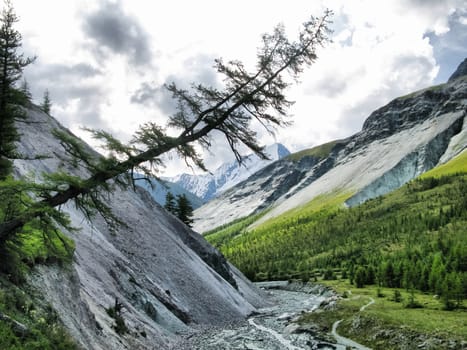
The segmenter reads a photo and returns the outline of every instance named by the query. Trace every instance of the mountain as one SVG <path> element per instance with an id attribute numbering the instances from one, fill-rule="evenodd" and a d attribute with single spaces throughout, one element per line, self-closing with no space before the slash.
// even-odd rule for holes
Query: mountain
<path id="1" fill-rule="evenodd" d="M 221 324 L 243 319 L 264 303 L 261 293 L 237 270 L 229 264 L 219 252 L 207 243 L 204 239 L 158 205 L 145 190 L 137 186 L 135 190 L 116 190 L 108 199 L 107 203 L 118 218 L 125 224 L 113 231 L 99 215 L 88 223 L 82 213 L 71 203 L 60 208 L 69 214 L 73 226 L 80 228 L 78 232 L 62 231 L 74 241 L 75 249 L 71 264 L 36 264 L 32 273 L 28 278 L 26 291 L 33 290 L 39 303 L 48 303 L 76 342 L 84 349 L 171 349 L 181 334 L 209 324 Z M 25 156 L 48 155 L 45 159 L 15 161 L 15 176 L 34 178 L 45 172 L 60 170 L 83 177 L 87 175 L 85 168 L 73 167 L 67 162 L 68 156 L 52 133 L 54 129 L 65 130 L 58 122 L 34 105 L 27 111 L 28 123 L 18 123 L 21 140 L 17 150 Z M 123 335 L 118 330 L 110 310 L 117 310 L 117 303 L 123 307 L 122 317 L 129 331 Z"/>
<path id="2" fill-rule="evenodd" d="M 156 202 L 163 206 L 165 205 L 167 192 L 171 192 L 174 196 L 181 195 L 185 195 L 194 209 L 195 209 L 203 205 L 206 202 L 200 198 L 192 193 L 188 191 L 178 184 L 168 181 L 161 179 L 150 179 L 146 180 L 140 178 L 143 176 L 136 175 L 137 178 L 136 183 L 148 191 Z"/>
<path id="3" fill-rule="evenodd" d="M 195 219 L 194 228 L 199 232 L 204 232 L 229 222 L 268 210 L 252 225 L 254 226 L 306 204 L 315 199 L 340 197 L 342 204 L 353 206 L 395 189 L 424 172 L 451 159 L 467 147 L 467 105 L 467 80 L 464 61 L 447 83 L 421 90 L 394 100 L 372 113 L 365 122 L 361 131 L 346 139 L 336 141 L 288 156 L 271 164 L 195 211 Z"/>
<path id="4" fill-rule="evenodd" d="M 170 178 L 164 179 L 177 184 L 186 190 L 194 194 L 203 200 L 208 201 L 244 180 L 269 164 L 290 154 L 286 147 L 278 143 L 274 144 L 266 147 L 265 151 L 270 159 L 266 160 L 260 159 L 257 155 L 253 154 L 248 155 L 243 158 L 243 165 L 239 165 L 236 161 L 225 163 L 215 170 L 212 174 L 192 175 L 186 173 Z"/>
<path id="5" fill-rule="evenodd" d="M 321 274 L 317 269 L 352 273 L 356 272 L 358 266 L 369 272 L 361 283 L 374 285 L 376 270 L 380 275 L 380 283 L 385 283 L 386 287 L 409 287 L 411 282 L 419 290 L 440 294 L 444 292 L 438 287 L 444 282 L 445 272 L 435 276 L 427 272 L 436 270 L 436 256 L 442 257 L 446 269 L 455 273 L 463 286 L 467 282 L 466 267 L 467 251 L 465 243 L 465 228 L 467 224 L 467 148 L 461 153 L 448 162 L 436 167 L 397 189 L 377 198 L 346 209 L 341 209 L 341 203 L 322 197 L 304 206 L 277 217 L 253 229 L 249 229 L 247 220 L 206 235 L 209 241 L 222 249 L 226 257 L 251 279 L 262 280 L 286 280 L 292 278 L 308 279 Z M 394 275 L 386 268 L 389 262 L 400 270 Z M 418 276 L 412 281 L 407 280 L 407 276 Z M 463 298 L 467 298 L 467 289 L 463 290 Z"/>

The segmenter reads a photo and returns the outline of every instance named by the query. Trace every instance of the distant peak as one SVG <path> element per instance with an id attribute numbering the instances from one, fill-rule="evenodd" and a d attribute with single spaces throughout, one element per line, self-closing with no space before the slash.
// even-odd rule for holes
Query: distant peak
<path id="1" fill-rule="evenodd" d="M 290 152 L 283 144 L 279 143 L 275 143 L 271 145 L 270 145 L 265 148 L 265 151 L 271 159 L 280 159 L 290 154 Z"/>
<path id="2" fill-rule="evenodd" d="M 462 76 L 467 75 L 467 58 L 465 58 L 461 64 L 460 64 L 456 70 L 451 76 L 448 80 L 448 82 L 450 82 Z"/>

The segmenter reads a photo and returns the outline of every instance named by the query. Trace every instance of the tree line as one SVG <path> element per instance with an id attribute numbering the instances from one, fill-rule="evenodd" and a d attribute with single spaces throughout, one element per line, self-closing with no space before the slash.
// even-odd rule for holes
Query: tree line
<path id="1" fill-rule="evenodd" d="M 351 209 L 328 208 L 309 214 L 299 214 L 247 232 L 241 227 L 235 234 L 225 228 L 226 236 L 220 237 L 213 232 L 207 239 L 218 246 L 227 258 L 251 279 L 256 280 L 301 278 L 307 280 L 327 273 L 328 279 L 338 274 L 343 275 L 358 286 L 368 284 L 409 289 L 413 288 L 438 295 L 444 298 L 446 307 L 459 306 L 461 301 L 467 297 L 467 247 L 465 243 L 465 228 L 467 224 L 467 174 L 461 173 L 437 178 L 416 179 L 393 193 L 372 200 Z"/>

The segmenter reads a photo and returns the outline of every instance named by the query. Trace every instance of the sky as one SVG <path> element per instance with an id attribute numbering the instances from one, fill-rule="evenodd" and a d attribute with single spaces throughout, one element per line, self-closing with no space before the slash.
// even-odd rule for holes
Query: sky
<path id="1" fill-rule="evenodd" d="M 214 59 L 221 57 L 225 60 L 238 59 L 253 66 L 262 33 L 271 32 L 278 23 L 284 24 L 291 40 L 310 15 L 321 16 L 326 7 L 334 11 L 332 42 L 319 50 L 317 62 L 303 72 L 298 83 L 287 89 L 287 96 L 296 102 L 289 110 L 291 126 L 278 130 L 273 137 L 256 125 L 260 142 L 265 145 L 279 141 L 293 152 L 329 141 L 350 136 L 361 129 L 363 122 L 372 111 L 399 96 L 436 84 L 445 82 L 467 54 L 467 3 L 463 0 L 309 0 L 305 1 L 255 0 L 197 0 L 146 1 L 140 0 L 12 0 L 13 6 L 20 20 L 15 27 L 23 34 L 23 50 L 26 55 L 37 55 L 36 62 L 25 70 L 24 74 L 36 103 L 41 103 L 45 89 L 49 90 L 52 106 L 52 115 L 73 132 L 87 141 L 92 142 L 82 127 L 102 129 L 127 142 L 138 126 L 150 120 L 163 125 L 174 110 L 173 102 L 162 86 L 173 81 L 187 87 L 193 82 L 215 85 L 220 81 L 213 68 Z M 204 153 L 206 165 L 211 170 L 234 158 L 223 139 L 215 137 L 211 150 Z M 184 162 L 169 155 L 161 175 L 171 176 L 184 172 L 197 172 L 184 166 Z"/>

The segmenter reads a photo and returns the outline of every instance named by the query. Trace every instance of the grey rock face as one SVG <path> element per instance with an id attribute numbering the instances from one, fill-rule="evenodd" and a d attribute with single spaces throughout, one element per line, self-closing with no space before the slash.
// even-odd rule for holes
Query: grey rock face
<path id="1" fill-rule="evenodd" d="M 462 76 L 463 76 L 467 75 L 467 58 L 465 58 L 463 62 L 459 65 L 455 72 L 452 74 L 448 81 L 449 82 L 450 82 Z"/>
<path id="2" fill-rule="evenodd" d="M 327 156 L 321 159 L 308 156 L 294 162 L 286 158 L 270 165 L 195 211 L 195 230 L 202 232 L 231 221 L 270 208 L 268 212 L 259 222 L 305 204 L 317 196 L 332 193 L 350 193 L 350 198 L 345 204 L 354 205 L 395 189 L 424 172 L 434 167 L 441 161 L 446 162 L 467 147 L 466 126 L 464 122 L 467 108 L 467 78 L 461 78 L 442 85 L 422 90 L 394 100 L 385 106 L 373 112 L 366 120 L 361 131 L 345 140 L 338 142 Z"/>
<path id="3" fill-rule="evenodd" d="M 192 331 L 193 327 L 204 324 L 220 324 L 243 318 L 262 304 L 261 293 L 244 278 L 239 271 L 231 267 L 220 253 L 209 245 L 203 238 L 191 230 L 153 201 L 149 194 L 139 187 L 136 191 L 117 191 L 107 199 L 113 213 L 128 225 L 111 232 L 103 219 L 98 216 L 90 224 L 71 203 L 63 208 L 69 214 L 74 226 L 82 229 L 77 233 L 64 232 L 75 240 L 76 247 L 73 264 L 66 268 L 50 266 L 39 267 L 29 281 L 57 311 L 65 326 L 79 343 L 86 349 L 168 349 L 177 339 L 179 333 Z M 58 142 L 51 133 L 54 128 L 63 128 L 55 120 L 33 108 L 28 112 L 31 123 L 20 125 L 22 140 L 18 150 L 27 155 L 39 154 L 50 155 L 49 159 L 16 162 L 16 176 L 40 177 L 40 173 L 63 168 L 67 157 Z M 117 299 L 123 306 L 123 317 L 130 331 L 125 335 L 117 334 L 113 326 L 115 321 L 107 314 L 106 309 L 114 305 Z M 81 176 L 86 176 L 86 170 L 78 169 L 63 169 Z"/>
<path id="4" fill-rule="evenodd" d="M 258 171 L 274 161 L 285 157 L 291 153 L 281 144 L 276 143 L 265 148 L 265 153 L 269 156 L 270 160 L 264 160 L 253 154 L 243 157 L 243 165 L 239 165 L 236 161 L 228 163 L 224 163 L 211 174 L 194 175 L 192 174 L 184 174 L 171 178 L 165 179 L 178 185 L 188 191 L 196 195 L 206 202 L 211 199 L 226 191 L 232 187 L 246 179 L 252 174 Z"/>

